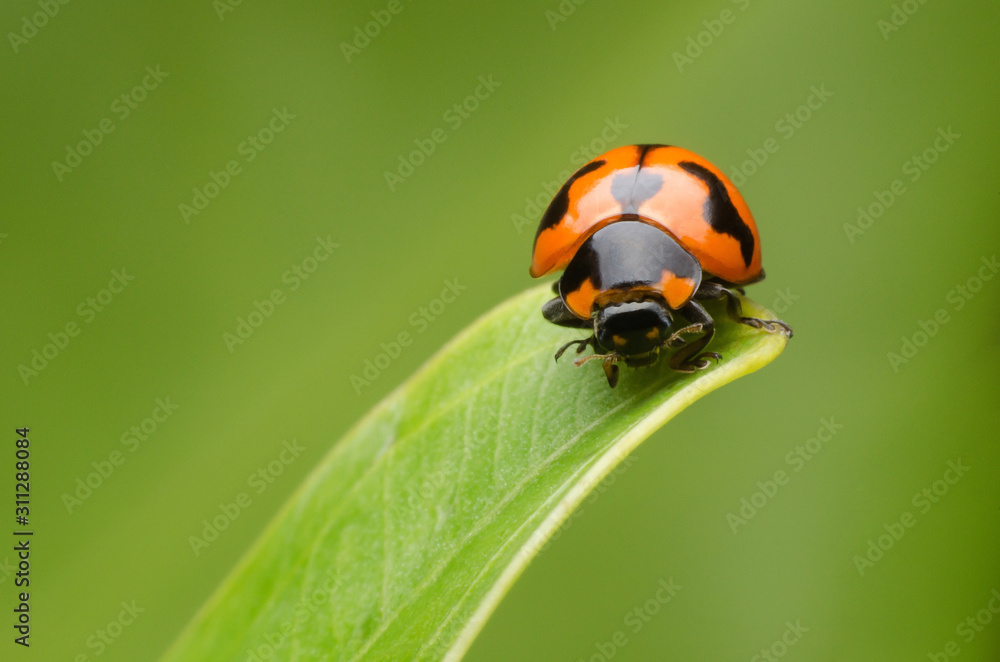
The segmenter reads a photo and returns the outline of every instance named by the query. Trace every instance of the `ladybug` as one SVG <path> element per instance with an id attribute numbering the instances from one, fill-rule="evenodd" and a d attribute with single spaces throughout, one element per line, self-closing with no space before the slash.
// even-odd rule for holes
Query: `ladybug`
<path id="1" fill-rule="evenodd" d="M 744 325 L 792 337 L 792 329 L 784 322 L 743 316 L 738 291 L 764 278 L 758 229 L 745 201 L 728 178 L 710 162 L 695 153 L 675 146 L 649 144 L 623 146 L 610 150 L 581 167 L 562 185 L 542 217 L 535 239 L 530 274 L 536 278 L 564 269 L 553 290 L 559 295 L 542 306 L 544 319 L 561 326 L 593 330 L 589 338 L 570 341 L 555 353 L 556 361 L 573 344 L 580 355 L 590 344 L 596 354 L 575 360 L 576 365 L 600 359 L 611 388 L 618 384 L 618 362 L 634 367 L 655 364 L 661 349 L 676 349 L 669 359 L 669 368 L 686 374 L 709 367 L 709 359 L 722 360 L 717 352 L 702 352 L 714 337 L 714 321 L 699 301 L 726 298 L 728 316 Z"/>

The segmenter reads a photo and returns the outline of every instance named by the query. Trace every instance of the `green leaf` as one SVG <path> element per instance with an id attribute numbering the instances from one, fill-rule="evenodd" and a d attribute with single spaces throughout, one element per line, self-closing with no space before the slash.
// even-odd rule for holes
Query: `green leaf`
<path id="1" fill-rule="evenodd" d="M 785 336 L 765 333 L 728 320 L 720 304 L 707 307 L 717 320 L 717 336 L 709 348 L 724 355 L 721 363 L 689 376 L 671 371 L 663 360 L 650 368 L 623 369 L 619 387 L 610 390 L 598 361 L 576 368 L 567 355 L 556 364 L 552 355 L 561 344 L 585 333 L 549 325 L 540 314 L 540 305 L 552 295 L 549 286 L 537 287 L 502 304 L 466 329 L 355 426 L 328 454 L 169 651 L 164 662 L 251 660 L 459 660 L 530 559 L 585 497 L 641 441 L 692 402 L 716 388 L 773 360 L 785 346 Z M 746 314 L 767 318 L 773 315 L 744 299 Z"/>

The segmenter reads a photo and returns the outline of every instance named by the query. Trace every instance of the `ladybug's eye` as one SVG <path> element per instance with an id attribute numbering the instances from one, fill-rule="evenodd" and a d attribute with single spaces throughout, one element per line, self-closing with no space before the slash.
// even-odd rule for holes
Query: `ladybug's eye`
<path id="1" fill-rule="evenodd" d="M 668 336 L 672 321 L 669 310 L 659 301 L 647 300 L 610 305 L 599 310 L 595 322 L 595 330 L 599 344 L 609 351 L 616 351 L 625 356 L 645 354 L 662 345 Z"/>

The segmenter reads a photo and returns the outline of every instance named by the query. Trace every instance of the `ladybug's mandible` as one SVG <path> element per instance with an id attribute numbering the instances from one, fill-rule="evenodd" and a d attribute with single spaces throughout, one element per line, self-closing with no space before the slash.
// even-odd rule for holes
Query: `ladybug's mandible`
<path id="1" fill-rule="evenodd" d="M 791 337 L 792 329 L 782 321 L 744 317 L 737 289 L 764 279 L 757 226 L 744 200 L 729 179 L 709 161 L 687 150 L 667 145 L 629 145 L 610 150 L 577 170 L 556 194 L 542 218 L 535 239 L 530 275 L 537 277 L 565 269 L 554 288 L 559 295 L 542 306 L 543 317 L 557 325 L 594 330 L 591 337 L 569 342 L 556 353 L 556 360 L 575 343 L 579 354 L 590 344 L 596 353 L 577 360 L 577 365 L 599 358 L 612 388 L 617 384 L 619 361 L 633 367 L 654 364 L 662 348 L 678 349 L 669 359 L 670 368 L 684 373 L 707 368 L 710 358 L 721 360 L 719 353 L 702 351 L 714 337 L 714 321 L 699 301 L 726 297 L 728 315 L 740 323 Z"/>

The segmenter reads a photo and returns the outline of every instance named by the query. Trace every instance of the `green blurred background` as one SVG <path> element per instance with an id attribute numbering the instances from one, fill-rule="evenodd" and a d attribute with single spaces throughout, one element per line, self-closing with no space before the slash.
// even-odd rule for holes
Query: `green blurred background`
<path id="1" fill-rule="evenodd" d="M 661 141 L 694 149 L 736 176 L 761 228 L 768 279 L 748 292 L 794 326 L 797 336 L 777 362 L 699 402 L 646 442 L 528 569 L 473 646 L 468 660 L 756 660 L 761 653 L 798 660 L 1000 659 L 1000 615 L 989 612 L 992 591 L 1000 591 L 999 279 L 984 265 L 1000 252 L 997 122 L 1000 4 L 977 2 L 633 2 L 449 3 L 433 1 L 302 3 L 200 1 L 149 5 L 7 0 L 0 9 L 0 150 L 0 277 L 0 422 L 6 442 L 0 455 L 0 512 L 13 508 L 13 430 L 28 425 L 32 435 L 33 627 L 30 652 L 15 646 L 6 624 L 1 659 L 155 661 L 308 472 L 351 424 L 475 317 L 526 286 L 531 241 L 547 185 L 608 146 Z M 189 540 L 242 490 L 253 504 L 196 555 Z M 368 385 L 351 379 L 403 330 L 415 340 Z M 0 585 L 6 622 L 13 608 L 12 539 L 4 532 Z M 399 183 L 385 178 L 433 135 L 442 141 Z M 342 47 L 379 17 L 388 23 L 356 53 Z M 763 503 L 758 480 L 775 495 L 740 525 L 741 499 Z M 116 628 L 124 600 L 144 610 L 133 624 Z M 683 587 L 662 607 L 654 600 L 661 579 Z M 465 288 L 452 304 L 435 304 L 449 281 Z M 287 465 L 279 460 L 284 439 L 306 448 Z M 325 261 L 314 261 L 318 238 L 339 245 Z M 214 196 L 197 215 L 179 207 L 199 203 L 193 188 Z M 66 150 L 102 136 L 77 162 Z M 782 469 L 789 480 L 774 491 L 766 482 Z M 115 271 L 133 279 L 105 292 Z M 826 419 L 837 432 L 813 441 Z M 59 335 L 72 322 L 79 333 L 67 341 Z M 281 304 L 262 305 L 275 289 Z M 860 206 L 873 216 L 857 226 Z"/>

